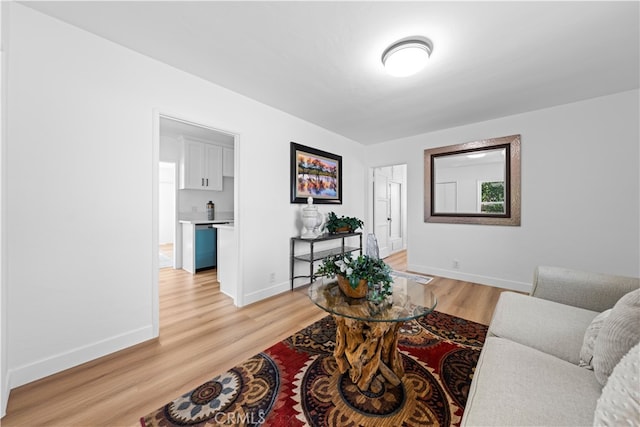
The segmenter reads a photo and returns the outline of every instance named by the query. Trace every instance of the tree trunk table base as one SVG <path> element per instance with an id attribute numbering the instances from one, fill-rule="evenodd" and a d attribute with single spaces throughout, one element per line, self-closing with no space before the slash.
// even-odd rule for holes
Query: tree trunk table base
<path id="1" fill-rule="evenodd" d="M 334 350 L 334 355 L 340 374 L 344 373 L 348 370 L 351 381 L 362 391 L 369 391 L 376 393 L 382 390 L 383 384 L 387 382 L 394 386 L 399 385 L 404 374 L 404 367 L 397 346 L 399 336 L 398 332 L 403 322 L 382 322 L 364 321 L 333 315 L 337 326 L 336 333 L 336 346 Z"/>

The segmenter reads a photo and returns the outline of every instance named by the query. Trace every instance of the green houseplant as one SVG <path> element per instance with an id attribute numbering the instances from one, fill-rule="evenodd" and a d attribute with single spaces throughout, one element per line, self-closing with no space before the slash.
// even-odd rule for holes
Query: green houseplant
<path id="1" fill-rule="evenodd" d="M 391 294 L 391 284 L 393 280 L 391 276 L 391 269 L 383 260 L 365 255 L 360 255 L 355 258 L 349 253 L 326 257 L 316 273 L 317 275 L 332 278 L 337 276 L 342 291 L 348 296 L 359 298 L 366 296 L 368 288 L 376 286 L 380 288 L 379 294 L 383 297 Z M 351 292 L 348 288 L 354 291 L 359 290 L 359 292 Z"/>
<path id="2" fill-rule="evenodd" d="M 364 225 L 363 221 L 355 217 L 349 217 L 343 216 L 339 217 L 333 212 L 329 212 L 326 223 L 326 228 L 328 232 L 333 234 L 343 232 L 353 232 L 360 228 Z"/>

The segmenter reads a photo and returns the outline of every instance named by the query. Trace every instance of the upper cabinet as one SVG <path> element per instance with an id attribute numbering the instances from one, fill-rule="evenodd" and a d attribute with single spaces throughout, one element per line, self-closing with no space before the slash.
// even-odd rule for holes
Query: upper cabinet
<path id="1" fill-rule="evenodd" d="M 229 147 L 223 147 L 223 177 L 234 177 L 234 149 Z"/>
<path id="2" fill-rule="evenodd" d="M 180 189 L 195 189 L 223 191 L 223 147 L 193 139 L 181 137 L 182 151 L 180 170 Z"/>

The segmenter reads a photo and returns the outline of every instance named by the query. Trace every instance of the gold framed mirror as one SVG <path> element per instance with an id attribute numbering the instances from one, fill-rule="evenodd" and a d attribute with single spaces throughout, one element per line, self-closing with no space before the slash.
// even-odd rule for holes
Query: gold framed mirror
<path id="1" fill-rule="evenodd" d="M 521 170 L 521 158 L 520 135 L 507 136 L 424 150 L 424 222 L 520 226 L 521 188 L 520 184 Z"/>

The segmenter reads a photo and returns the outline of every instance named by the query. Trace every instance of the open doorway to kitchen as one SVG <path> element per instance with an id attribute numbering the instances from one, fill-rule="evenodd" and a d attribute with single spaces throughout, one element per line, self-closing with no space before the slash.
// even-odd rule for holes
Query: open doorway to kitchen
<path id="1" fill-rule="evenodd" d="M 379 247 L 380 257 L 384 258 L 401 251 L 406 250 L 407 220 L 407 198 L 406 185 L 407 165 L 403 164 L 372 168 L 370 176 L 372 192 L 369 217 L 372 225 L 370 229 L 376 236 Z"/>
<path id="2" fill-rule="evenodd" d="M 183 248 L 187 239 L 193 248 L 198 242 L 184 238 L 182 231 L 183 227 L 190 228 L 185 224 L 198 224 L 209 217 L 207 210 L 209 201 L 215 204 L 215 219 L 229 218 L 223 224 L 231 224 L 216 237 L 217 255 L 217 266 L 202 272 L 198 278 L 207 283 L 219 283 L 222 292 L 232 297 L 236 305 L 242 305 L 241 265 L 239 254 L 241 247 L 238 237 L 236 202 L 239 190 L 235 176 L 238 171 L 239 134 L 223 130 L 172 114 L 168 115 L 154 109 L 153 116 L 152 177 L 152 216 L 151 221 L 153 262 L 152 268 L 151 296 L 153 335 L 160 336 L 160 288 L 172 285 L 177 277 L 186 278 L 180 283 L 194 285 L 197 271 L 191 271 L 184 267 Z M 159 268 L 164 266 L 160 253 L 171 259 L 169 267 Z M 198 188 L 198 184 L 206 181 L 207 188 Z M 206 170 L 204 176 L 193 177 Z M 200 162 L 205 157 L 213 160 Z M 221 280 L 223 272 L 227 279 Z M 204 152 L 195 150 L 199 146 Z M 222 289 L 223 280 L 227 288 Z"/>
<path id="3" fill-rule="evenodd" d="M 229 133 L 219 131 L 207 126 L 161 115 L 159 119 L 159 151 L 158 218 L 159 268 L 168 267 L 167 255 L 171 260 L 170 266 L 177 268 L 187 268 L 183 258 L 186 253 L 183 249 L 183 235 L 180 221 L 189 220 L 207 220 L 207 206 L 210 202 L 214 204 L 216 218 L 234 219 L 235 192 L 233 164 L 234 160 L 235 136 Z M 191 176 L 195 170 L 197 174 L 201 172 L 195 162 L 205 161 L 198 155 L 191 156 L 191 161 L 185 161 L 186 152 L 200 146 L 207 147 L 216 147 L 222 156 L 231 156 L 221 160 L 220 165 L 232 166 L 222 168 L 217 185 L 200 187 L 200 182 L 205 180 L 198 175 L 194 181 Z"/>

